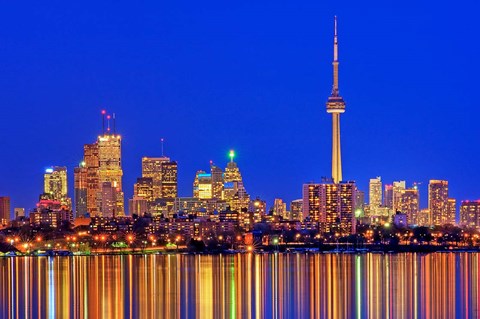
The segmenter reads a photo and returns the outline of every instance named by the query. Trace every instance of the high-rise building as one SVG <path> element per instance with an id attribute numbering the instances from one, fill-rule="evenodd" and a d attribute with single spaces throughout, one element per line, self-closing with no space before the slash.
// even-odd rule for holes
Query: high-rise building
<path id="1" fill-rule="evenodd" d="M 87 175 L 86 179 L 87 187 L 86 194 L 87 192 L 87 212 L 91 214 L 91 216 L 96 216 L 100 214 L 99 208 L 97 204 L 97 199 L 100 188 L 99 179 L 99 167 L 98 146 L 95 142 L 94 144 L 88 144 L 84 145 L 84 159 L 85 167 L 87 171 Z"/>
<path id="2" fill-rule="evenodd" d="M 289 215 L 288 217 L 287 212 L 286 204 L 282 199 L 276 198 L 274 199 L 273 214 L 275 216 L 280 216 L 284 219 L 286 220 L 289 219 Z"/>
<path id="3" fill-rule="evenodd" d="M 249 207 L 250 197 L 247 192 L 244 186 L 242 177 L 239 169 L 237 164 L 234 160 L 235 154 L 232 149 L 229 154 L 230 160 L 225 169 L 224 178 L 224 182 L 223 199 L 230 203 L 232 210 L 240 210 Z"/>
<path id="4" fill-rule="evenodd" d="M 456 199 L 452 198 L 449 198 L 448 201 L 448 212 L 447 223 L 450 224 L 456 224 Z"/>
<path id="5" fill-rule="evenodd" d="M 121 136 L 116 134 L 115 125 L 115 116 L 113 116 L 113 130 L 110 129 L 110 116 L 104 111 L 102 111 L 103 127 L 103 133 L 98 137 L 96 142 L 92 144 L 86 144 L 84 147 L 84 160 L 87 171 L 87 210 L 93 216 L 99 215 L 104 217 L 121 216 L 125 215 L 124 202 L 124 195 L 122 185 L 122 180 L 123 174 L 121 156 Z M 105 119 L 108 119 L 108 126 L 105 130 Z"/>
<path id="6" fill-rule="evenodd" d="M 431 217 L 430 220 L 433 225 L 442 225 L 446 224 L 451 223 L 450 216 L 448 200 L 449 199 L 448 190 L 448 181 L 442 180 L 430 180 L 429 184 L 428 201 L 429 208 Z"/>
<path id="7" fill-rule="evenodd" d="M 302 221 L 304 220 L 303 213 L 303 200 L 301 199 L 296 199 L 298 200 L 293 200 L 290 204 L 290 216 L 291 214 L 290 220 L 297 221 Z"/>
<path id="8" fill-rule="evenodd" d="M 480 229 L 480 200 L 470 201 L 466 200 L 461 202 L 460 211 L 460 225 L 467 227 L 472 228 Z"/>
<path id="9" fill-rule="evenodd" d="M 11 219 L 11 210 L 10 197 L 6 196 L 0 196 L 0 227 L 8 225 Z"/>
<path id="10" fill-rule="evenodd" d="M 402 198 L 406 188 L 406 182 L 404 181 L 394 181 L 393 184 L 393 194 L 392 192 L 393 199 L 392 197 L 393 205 L 393 212 L 396 213 L 397 211 L 401 211 L 402 207 Z"/>
<path id="11" fill-rule="evenodd" d="M 67 210 L 71 210 L 71 200 L 68 196 L 67 175 L 67 167 L 54 166 L 54 167 L 45 169 L 44 180 L 44 194 L 48 195 L 51 200 L 59 201 Z"/>
<path id="12" fill-rule="evenodd" d="M 365 192 L 357 189 L 355 193 L 356 194 L 355 203 L 355 213 L 356 217 L 364 216 L 365 214 Z"/>
<path id="13" fill-rule="evenodd" d="M 320 216 L 321 208 L 321 193 L 322 195 L 321 189 L 322 185 L 315 183 L 309 183 L 303 185 L 302 197 L 303 211 L 303 218 L 309 217 L 311 221 L 317 222 L 321 222 L 321 214 Z"/>
<path id="14" fill-rule="evenodd" d="M 256 199 L 250 202 L 248 207 L 248 211 L 253 213 L 253 219 L 254 223 L 260 223 L 266 215 L 267 213 L 267 205 L 265 201 L 257 197 Z"/>
<path id="15" fill-rule="evenodd" d="M 209 173 L 204 172 L 206 171 L 198 171 L 195 178 L 194 185 L 194 195 L 196 194 L 197 196 L 193 196 L 201 199 L 211 199 L 212 197 L 212 175 Z"/>
<path id="16" fill-rule="evenodd" d="M 341 157 L 340 134 L 340 114 L 345 113 L 345 103 L 339 92 L 338 71 L 339 62 L 338 57 L 338 47 L 337 24 L 337 19 L 335 16 L 334 23 L 334 36 L 333 67 L 333 83 L 331 95 L 330 95 L 326 104 L 327 109 L 327 113 L 332 114 L 332 178 L 335 183 L 342 181 L 342 164 Z"/>
<path id="17" fill-rule="evenodd" d="M 75 215 L 77 218 L 83 216 L 88 212 L 87 203 L 87 193 L 88 185 L 87 181 L 88 171 L 85 162 L 82 161 L 79 166 L 74 168 L 74 193 L 75 211 Z"/>
<path id="18" fill-rule="evenodd" d="M 308 217 L 314 222 L 319 222 L 321 229 L 325 232 L 330 233 L 334 232 L 344 235 L 355 233 L 356 229 L 355 205 L 356 191 L 356 186 L 354 182 L 343 182 L 339 183 L 304 184 L 303 189 L 303 215 Z"/>
<path id="19" fill-rule="evenodd" d="M 400 211 L 406 215 L 407 220 L 407 224 L 418 224 L 417 218 L 418 220 L 419 204 L 419 194 L 418 190 L 415 186 L 414 188 L 405 189 L 403 194 L 401 198 L 401 207 Z"/>
<path id="20" fill-rule="evenodd" d="M 393 185 L 389 184 L 385 185 L 384 197 L 384 201 L 383 202 L 385 207 L 392 209 L 393 209 Z"/>
<path id="21" fill-rule="evenodd" d="M 222 199 L 224 188 L 224 179 L 223 174 L 224 176 L 222 169 L 216 166 L 211 163 L 211 173 L 212 193 L 212 198 L 221 199 Z"/>
<path id="22" fill-rule="evenodd" d="M 377 178 L 370 179 L 369 186 L 369 203 L 370 211 L 374 211 L 382 205 L 382 184 L 381 177 L 375 177 Z"/>

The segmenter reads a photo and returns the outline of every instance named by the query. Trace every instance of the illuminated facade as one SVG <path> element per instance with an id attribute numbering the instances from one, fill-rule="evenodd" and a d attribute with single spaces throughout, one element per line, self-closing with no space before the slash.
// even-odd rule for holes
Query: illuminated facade
<path id="1" fill-rule="evenodd" d="M 370 211 L 374 211 L 382 205 L 382 184 L 381 177 L 375 177 L 377 178 L 370 179 L 369 186 L 369 205 Z"/>
<path id="2" fill-rule="evenodd" d="M 432 225 L 442 225 L 452 223 L 451 216 L 450 216 L 448 200 L 449 199 L 448 192 L 448 181 L 442 180 L 430 180 L 429 185 L 428 198 L 428 202 L 430 214 L 430 221 Z"/>
<path id="3" fill-rule="evenodd" d="M 339 93 L 338 70 L 339 63 L 338 56 L 338 47 L 337 24 L 337 19 L 335 16 L 334 25 L 334 41 L 333 64 L 333 85 L 331 95 L 330 95 L 326 104 L 327 109 L 327 113 L 332 114 L 332 178 L 335 183 L 342 181 L 342 165 L 341 156 L 340 133 L 340 114 L 345 113 L 345 102 Z"/>
<path id="4" fill-rule="evenodd" d="M 472 228 L 480 229 L 480 200 L 470 201 L 461 201 L 460 212 L 460 225 Z"/>
<path id="5" fill-rule="evenodd" d="M 320 223 L 321 232 L 334 233 L 345 235 L 351 234 L 356 232 L 355 202 L 356 194 L 356 186 L 354 182 L 343 182 L 339 183 L 303 184 L 303 212 L 304 216 L 308 216 L 312 222 Z"/>
<path id="6" fill-rule="evenodd" d="M 87 182 L 88 170 L 86 167 L 85 162 L 81 162 L 79 166 L 74 168 L 74 192 L 75 212 L 75 216 L 78 217 L 84 216 L 88 211 L 87 204 L 87 192 L 88 186 Z"/>
<path id="7" fill-rule="evenodd" d="M 44 179 L 44 194 L 48 194 L 50 199 L 54 200 L 59 201 L 64 205 L 67 210 L 71 210 L 71 200 L 68 196 L 67 177 L 67 168 L 65 167 L 54 166 L 45 170 Z"/>
<path id="8" fill-rule="evenodd" d="M 0 226 L 7 226 L 11 219 L 10 214 L 11 216 L 11 210 L 10 197 L 4 196 L 0 196 Z"/>
<path id="9" fill-rule="evenodd" d="M 86 193 L 87 211 L 93 216 L 113 217 L 118 216 L 122 216 L 125 214 L 124 203 L 124 196 L 122 184 L 122 179 L 123 175 L 121 155 L 121 136 L 115 133 L 115 122 L 113 122 L 113 133 L 110 129 L 110 116 L 106 116 L 108 120 L 108 127 L 105 131 L 105 111 L 102 111 L 103 121 L 103 134 L 98 137 L 96 143 L 84 145 L 84 160 L 86 171 L 87 188 Z"/>
<path id="10" fill-rule="evenodd" d="M 406 188 L 406 182 L 404 181 L 397 181 L 393 182 L 392 196 L 393 212 L 395 213 L 402 210 L 402 198 Z"/>
<path id="11" fill-rule="evenodd" d="M 417 187 L 413 188 L 405 189 L 403 194 L 401 198 L 401 207 L 400 211 L 406 215 L 408 225 L 413 224 L 418 224 L 419 202 L 419 193 Z"/>
<path id="12" fill-rule="evenodd" d="M 288 220 L 289 218 L 286 204 L 282 199 L 276 198 L 274 199 L 273 214 L 275 216 L 281 216 L 283 219 Z"/>
<path id="13" fill-rule="evenodd" d="M 303 213 L 303 200 L 301 199 L 296 199 L 298 200 L 293 200 L 290 204 L 290 220 L 295 221 L 302 221 L 304 220 Z"/>
<path id="14" fill-rule="evenodd" d="M 388 184 L 386 185 L 385 186 L 384 197 L 383 202 L 383 206 L 388 208 L 393 209 L 393 185 L 389 184 Z"/>
<path id="15" fill-rule="evenodd" d="M 448 215 L 447 219 L 449 224 L 456 224 L 456 199 L 452 198 L 449 198 L 448 201 Z"/>

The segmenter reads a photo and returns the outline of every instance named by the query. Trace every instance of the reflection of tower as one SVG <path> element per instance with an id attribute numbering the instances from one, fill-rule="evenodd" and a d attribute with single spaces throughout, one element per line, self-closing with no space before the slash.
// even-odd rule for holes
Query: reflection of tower
<path id="1" fill-rule="evenodd" d="M 339 93 L 338 78 L 338 49 L 337 26 L 337 19 L 335 16 L 334 25 L 334 49 L 333 70 L 333 83 L 332 92 L 326 104 L 327 108 L 327 113 L 332 113 L 332 131 L 333 135 L 332 142 L 332 176 L 334 183 L 339 183 L 342 179 L 341 149 L 340 144 L 340 114 L 345 112 L 345 102 Z"/>

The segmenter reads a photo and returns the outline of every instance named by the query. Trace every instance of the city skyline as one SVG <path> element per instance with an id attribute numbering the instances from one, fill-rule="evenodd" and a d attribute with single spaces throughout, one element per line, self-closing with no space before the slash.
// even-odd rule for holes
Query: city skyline
<path id="1" fill-rule="evenodd" d="M 468 89 L 474 82 L 467 76 L 479 66 L 477 60 L 469 59 L 469 70 L 464 77 L 455 76 L 455 86 L 443 77 L 422 87 L 422 77 L 411 79 L 393 78 L 377 67 L 369 75 L 383 84 L 381 93 L 371 78 L 353 81 L 367 67 L 373 67 L 367 53 L 374 53 L 375 61 L 383 57 L 381 64 L 399 57 L 398 53 L 385 49 L 385 40 L 393 48 L 393 43 L 380 36 L 408 22 L 407 31 L 428 22 L 438 23 L 433 14 L 424 16 L 422 21 L 414 20 L 415 15 L 400 10 L 397 22 L 388 23 L 390 15 L 378 17 L 377 25 L 383 23 L 386 30 L 377 30 L 376 41 L 368 41 L 370 50 L 354 37 L 369 37 L 368 32 L 355 31 L 356 26 L 364 31 L 373 25 L 366 21 L 360 23 L 350 11 L 342 12 L 329 7 L 329 12 L 319 14 L 298 27 L 308 29 L 308 37 L 300 38 L 301 46 L 298 52 L 307 57 L 298 72 L 279 70 L 281 53 L 263 70 L 277 74 L 295 76 L 273 86 L 255 81 L 256 89 L 242 91 L 242 97 L 236 101 L 232 92 L 207 107 L 222 88 L 207 87 L 211 93 L 206 96 L 194 89 L 187 100 L 170 97 L 154 98 L 155 85 L 146 82 L 146 101 L 141 99 L 141 93 L 133 82 L 125 82 L 126 76 L 111 81 L 106 92 L 86 81 L 86 88 L 82 89 L 79 102 L 72 94 L 74 86 L 69 86 L 66 94 L 54 89 L 58 81 L 46 82 L 46 93 L 39 94 L 36 88 L 27 85 L 26 89 L 40 104 L 30 103 L 15 90 L 15 83 L 26 83 L 12 71 L 23 70 L 27 65 L 13 64 L 5 70 L 6 79 L 4 96 L 5 114 L 2 123 L 2 139 L 10 153 L 1 157 L 0 182 L 0 196 L 11 196 L 13 207 L 29 207 L 37 201 L 44 168 L 54 165 L 68 166 L 70 193 L 72 197 L 73 169 L 81 160 L 81 146 L 96 136 L 100 130 L 95 117 L 99 108 L 115 109 L 119 117 L 118 129 L 124 138 L 125 175 L 124 184 L 125 198 L 131 198 L 134 180 L 141 175 L 141 157 L 160 155 L 160 138 L 165 137 L 165 153 L 179 162 L 179 196 L 189 196 L 192 177 L 196 170 L 206 166 L 210 160 L 220 164 L 226 162 L 228 150 L 236 149 L 249 192 L 273 203 L 274 197 L 282 198 L 287 202 L 301 197 L 301 184 L 313 180 L 318 181 L 329 174 L 330 132 L 329 118 L 324 113 L 323 102 L 331 82 L 331 18 L 335 13 L 341 17 L 342 51 L 342 87 L 348 97 L 349 111 L 343 118 L 344 179 L 356 181 L 362 191 L 368 191 L 368 179 L 380 175 L 384 181 L 405 180 L 409 183 L 422 182 L 421 206 L 425 207 L 427 182 L 431 179 L 449 180 L 451 196 L 458 201 L 480 198 L 474 185 L 479 173 L 473 163 L 477 154 L 465 151 L 475 143 L 478 129 L 472 119 L 477 117 L 471 90 L 462 95 L 459 103 L 457 93 Z M 429 55 L 429 48 L 423 47 L 412 56 L 407 49 L 400 50 L 411 67 L 433 68 L 440 57 Z M 430 26 L 427 34 L 415 36 L 410 31 L 405 35 L 397 33 L 393 39 L 410 50 L 417 49 L 422 36 L 437 35 Z M 32 128 L 42 115 L 51 120 L 51 124 L 61 123 L 58 135 L 39 134 Z M 280 87 L 287 88 L 289 93 L 298 90 L 304 97 L 297 93 L 286 104 L 271 97 Z M 389 116 L 380 117 L 376 115 L 388 95 L 396 99 L 388 112 Z M 447 63 L 443 66 L 455 74 L 449 65 L 461 63 L 448 51 L 439 53 Z M 19 118 L 19 109 L 34 115 L 22 117 L 22 130 L 4 120 Z M 244 90 L 255 77 L 247 78 L 245 72 L 234 70 Z M 176 129 L 166 120 L 162 122 L 162 114 L 168 114 L 174 123 L 187 123 Z M 293 51 L 292 35 L 287 33 L 288 42 L 276 44 Z M 467 37 L 471 29 L 452 25 L 452 30 L 465 30 L 461 37 Z M 103 74 L 94 80 L 104 84 L 111 72 Z M 48 65 L 45 58 L 41 53 L 38 57 L 40 68 Z M 177 63 L 187 62 L 191 55 L 180 54 Z M 67 70 L 57 61 L 59 70 L 44 76 L 52 76 Z M 160 112 L 154 113 L 150 107 L 161 101 Z M 397 73 L 406 61 L 399 59 L 395 69 Z M 472 115 L 460 122 L 460 116 L 468 110 Z M 222 110 L 224 114 L 217 121 L 211 116 Z M 259 20 L 255 25 L 274 32 Z M 250 46 L 262 49 L 263 55 L 270 51 L 265 46 Z M 35 82 L 43 78 L 28 72 Z M 433 89 L 434 83 L 442 85 L 443 90 Z M 471 51 L 461 50 L 466 54 L 475 54 L 476 46 Z M 447 105 L 455 105 L 455 113 L 451 113 Z M 117 84 L 122 85 L 122 91 L 112 89 Z M 202 128 L 213 124 L 217 127 L 210 130 Z M 202 70 L 190 66 L 196 75 Z M 267 134 L 262 126 L 268 127 L 273 133 Z M 3 52 L 8 59 L 14 51 Z M 210 61 L 207 65 L 219 67 L 224 61 L 218 65 Z M 168 109 L 183 104 L 172 113 Z M 297 13 L 304 12 L 304 8 L 294 8 Z M 260 97 L 262 102 L 252 101 L 253 97 Z M 66 29 L 75 35 L 71 24 Z M 158 69 L 148 75 L 162 74 Z M 447 40 L 457 43 L 448 33 Z M 255 133 L 260 126 L 263 136 Z M 88 15 L 84 11 L 78 22 Z M 396 147 L 385 147 L 388 141 Z M 422 63 L 416 64 L 417 53 Z M 246 105 L 245 115 L 239 110 Z M 175 72 L 167 72 L 172 80 Z M 432 121 L 424 121 L 427 113 Z M 313 72 L 305 74 L 311 65 Z M 276 190 L 267 185 L 279 185 Z M 186 81 L 190 90 L 193 82 Z M 160 80 L 158 86 L 169 82 Z M 215 75 L 226 75 L 214 70 Z M 138 107 L 133 101 L 142 101 Z M 287 51 L 293 58 L 296 53 Z M 381 100 L 372 101 L 373 96 Z M 434 41 L 432 47 L 440 44 Z"/>

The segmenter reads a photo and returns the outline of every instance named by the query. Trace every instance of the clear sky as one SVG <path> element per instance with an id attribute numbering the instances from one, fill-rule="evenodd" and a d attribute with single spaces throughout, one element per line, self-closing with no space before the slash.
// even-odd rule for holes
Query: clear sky
<path id="1" fill-rule="evenodd" d="M 253 196 L 260 196 L 271 203 L 276 196 L 289 201 L 300 197 L 302 184 L 331 174 L 331 117 L 326 113 L 325 104 L 331 88 L 333 15 L 338 15 L 340 52 L 340 92 L 348 105 L 341 119 L 344 179 L 357 180 L 360 189 L 367 190 L 368 178 L 379 176 L 385 181 L 402 180 L 422 182 L 422 205 L 426 206 L 426 186 L 430 179 L 449 179 L 451 195 L 459 200 L 480 198 L 479 143 L 480 132 L 478 99 L 480 64 L 479 59 L 480 3 L 472 0 L 456 2 L 446 1 L 247 1 L 240 1 L 52 1 L 47 4 L 36 1 L 11 1 L 3 3 L 0 12 L 0 195 L 11 195 L 13 207 L 32 208 L 42 190 L 44 169 L 51 165 L 68 166 L 70 185 L 73 189 L 73 167 L 83 159 L 83 144 L 94 142 L 101 129 L 100 110 L 104 108 L 117 114 L 117 129 L 123 137 L 124 190 L 128 199 L 133 191 L 133 184 L 141 172 L 141 156 L 160 156 L 160 138 L 165 138 L 165 153 L 179 163 L 179 196 L 191 196 L 194 175 L 197 169 L 208 169 L 210 159 L 223 168 L 228 160 L 228 150 L 234 147 L 247 190 Z"/>

